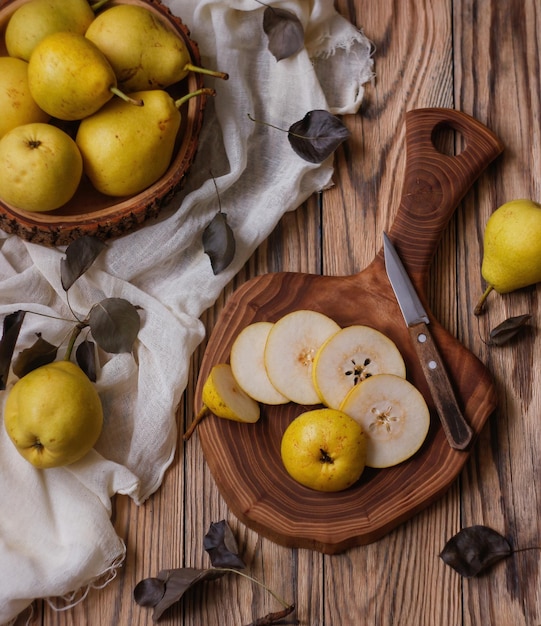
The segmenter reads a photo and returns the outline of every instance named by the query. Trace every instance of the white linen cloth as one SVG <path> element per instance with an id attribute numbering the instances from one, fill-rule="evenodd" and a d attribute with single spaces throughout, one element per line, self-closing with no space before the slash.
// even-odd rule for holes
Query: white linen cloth
<path id="1" fill-rule="evenodd" d="M 357 113 L 363 94 L 363 86 L 372 76 L 371 47 L 364 34 L 335 12 L 332 0 L 273 0 L 272 5 L 290 10 L 300 18 L 305 30 L 305 49 L 293 57 L 277 62 L 267 49 L 267 39 L 262 30 L 263 6 L 255 0 L 170 0 L 165 3 L 189 26 L 193 39 L 199 43 L 204 65 L 229 72 L 229 81 L 205 80 L 217 89 L 217 97 L 209 99 L 196 162 L 191 169 L 188 184 L 159 218 L 138 231 L 111 241 L 90 270 L 69 290 L 70 305 L 84 317 L 94 303 L 106 297 L 122 297 L 141 307 L 142 325 L 133 355 L 104 355 L 97 385 L 104 406 L 105 420 L 103 433 L 94 451 L 72 466 L 39 471 L 19 455 L 0 426 L 0 625 L 10 622 L 36 598 L 54 598 L 87 588 L 122 564 L 125 548 L 110 521 L 112 495 L 116 493 L 127 494 L 140 505 L 158 488 L 175 453 L 177 438 L 175 412 L 187 383 L 190 356 L 205 334 L 199 315 L 214 303 L 221 291 L 273 229 L 282 215 L 331 183 L 333 158 L 320 165 L 309 164 L 292 151 L 285 133 L 252 122 L 247 114 L 286 129 L 312 109 L 326 109 L 336 114 Z M 47 248 L 0 232 L 0 318 L 19 309 L 70 318 L 59 270 L 64 250 Z M 235 234 L 238 249 L 232 265 L 216 277 L 201 244 L 202 232 L 219 208 L 211 171 L 219 190 L 221 205 Z M 71 329 L 71 324 L 27 313 L 15 353 L 32 344 L 38 331 L 49 342 L 59 344 Z M 0 394 L 2 407 L 9 389 Z"/>

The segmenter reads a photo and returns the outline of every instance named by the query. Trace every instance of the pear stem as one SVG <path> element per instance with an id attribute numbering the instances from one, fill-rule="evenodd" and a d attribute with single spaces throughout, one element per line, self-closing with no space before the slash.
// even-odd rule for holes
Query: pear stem
<path id="1" fill-rule="evenodd" d="M 202 409 L 198 413 L 193 420 L 190 426 L 183 436 L 184 441 L 188 441 L 194 432 L 197 426 L 208 413 L 209 411 L 207 406 L 203 405 Z"/>
<path id="2" fill-rule="evenodd" d="M 76 324 L 73 330 L 69 339 L 68 343 L 64 357 L 64 360 L 68 361 L 71 360 L 71 355 L 77 338 L 82 330 L 87 324 L 83 322 L 81 322 Z"/>
<path id="3" fill-rule="evenodd" d="M 110 91 L 115 95 L 119 97 L 123 100 L 134 105 L 139 106 L 143 106 L 145 102 L 141 99 L 135 99 L 126 94 L 116 87 L 114 86 L 110 87 Z"/>
<path id="4" fill-rule="evenodd" d="M 184 71 L 189 71 L 215 77 L 224 80 L 228 80 L 229 76 L 227 73 L 219 71 L 196 66 L 188 62 L 184 67 Z"/>
<path id="5" fill-rule="evenodd" d="M 109 0 L 97 0 L 96 2 L 92 3 L 90 3 L 90 7 L 94 13 L 95 13 L 100 10 L 103 6 L 109 2 Z"/>
<path id="6" fill-rule="evenodd" d="M 215 96 L 217 92 L 211 88 L 203 88 L 187 94 L 183 96 L 175 101 L 175 108 L 179 108 L 188 100 L 196 96 L 202 95 Z"/>
<path id="7" fill-rule="evenodd" d="M 486 300 L 488 296 L 493 289 L 493 285 L 489 284 L 484 292 L 478 301 L 474 309 L 474 314 L 478 316 L 484 312 Z"/>

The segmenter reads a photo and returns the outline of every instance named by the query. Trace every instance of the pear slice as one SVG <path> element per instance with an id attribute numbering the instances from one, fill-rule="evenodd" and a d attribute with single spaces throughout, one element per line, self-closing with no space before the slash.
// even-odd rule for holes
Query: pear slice
<path id="1" fill-rule="evenodd" d="M 291 401 L 304 405 L 320 404 L 320 399 L 312 381 L 312 368 L 315 355 L 322 344 L 331 336 L 340 330 L 340 326 L 333 320 L 327 316 L 317 311 L 301 309 L 287 314 L 275 322 L 269 333 L 264 354 L 264 361 L 268 376 L 274 387 Z"/>
<path id="2" fill-rule="evenodd" d="M 353 325 L 342 329 L 332 336 L 321 346 L 316 355 L 313 366 L 313 382 L 323 404 L 331 408 L 338 409 L 348 392 L 357 384 L 374 375 L 385 373 L 394 374 L 405 379 L 406 369 L 402 356 L 395 343 L 380 331 L 364 325 Z"/>
<path id="3" fill-rule="evenodd" d="M 271 322 L 262 321 L 250 324 L 241 331 L 232 345 L 230 355 L 230 362 L 233 375 L 241 389 L 250 396 L 259 402 L 270 405 L 286 404 L 290 400 L 279 392 L 272 384 L 267 374 L 264 361 L 264 352 L 268 336 L 273 326 Z"/>
<path id="4" fill-rule="evenodd" d="M 392 374 L 377 374 L 356 385 L 348 394 L 339 409 L 354 418 L 363 428 L 366 438 L 367 454 L 366 465 L 375 468 L 384 468 L 396 465 L 413 456 L 420 448 L 427 436 L 430 423 L 430 413 L 424 398 L 415 386 L 405 379 Z"/>
<path id="5" fill-rule="evenodd" d="M 259 404 L 242 390 L 236 381 L 232 373 L 231 366 L 227 363 L 223 363 L 213 366 L 203 386 L 202 393 L 203 408 L 195 417 L 184 435 L 184 440 L 187 441 L 191 436 L 200 422 L 209 411 L 218 417 L 239 422 L 254 423 L 258 421 L 260 416 L 260 409 Z"/>
<path id="6" fill-rule="evenodd" d="M 229 364 L 222 363 L 213 367 L 202 389 L 202 400 L 204 405 L 214 414 L 219 417 L 241 422 L 255 423 L 260 418 L 260 408 L 257 402 L 242 390 L 235 379 Z"/>

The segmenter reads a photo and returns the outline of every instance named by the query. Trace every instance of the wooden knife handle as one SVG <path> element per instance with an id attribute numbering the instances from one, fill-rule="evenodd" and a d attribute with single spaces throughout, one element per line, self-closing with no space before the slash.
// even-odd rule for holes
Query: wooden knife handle
<path id="1" fill-rule="evenodd" d="M 481 173 L 503 150 L 503 145 L 493 132 L 472 117 L 462 112 L 444 108 L 414 109 L 406 113 L 406 164 L 400 203 L 389 234 L 412 280 L 418 284 L 426 279 L 431 261 L 443 231 L 459 203 Z M 452 129 L 462 136 L 464 147 L 457 155 L 448 155 L 441 152 L 434 146 L 434 135 L 441 129 Z"/>
<path id="2" fill-rule="evenodd" d="M 473 431 L 467 422 L 457 401 L 455 393 L 440 355 L 431 335 L 428 325 L 423 322 L 409 327 L 409 332 L 434 402 L 444 431 L 450 446 L 459 450 L 464 450 L 470 445 L 473 435 Z"/>

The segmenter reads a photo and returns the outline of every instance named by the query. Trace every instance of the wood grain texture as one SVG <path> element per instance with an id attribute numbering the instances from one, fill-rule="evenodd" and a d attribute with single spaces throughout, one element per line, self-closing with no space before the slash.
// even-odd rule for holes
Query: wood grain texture
<path id="1" fill-rule="evenodd" d="M 353 136 L 337 153 L 334 186 L 285 217 L 203 319 L 209 333 L 234 290 L 252 277 L 275 271 L 309 272 L 344 277 L 366 269 L 379 251 L 382 233 L 394 220 L 405 165 L 403 116 L 406 111 L 422 107 L 450 107 L 466 112 L 491 128 L 505 145 L 505 152 L 485 171 L 459 205 L 441 237 L 427 277 L 426 297 L 441 325 L 482 360 L 494 379 L 499 400 L 497 411 L 485 425 L 462 472 L 443 497 L 375 543 L 354 547 L 339 556 L 282 547 L 246 528 L 228 509 L 206 464 L 197 437 L 180 451 L 159 492 L 140 508 L 122 496 L 115 499 L 114 524 L 128 546 L 128 560 L 116 579 L 102 590 L 92 591 L 82 604 L 61 614 L 38 602 L 31 623 L 46 626 L 151 626 L 151 612 L 136 606 L 130 593 L 138 580 L 170 565 L 206 565 L 201 536 L 210 523 L 226 517 L 236 532 L 253 574 L 297 605 L 296 617 L 302 626 L 340 626 L 347 623 L 381 626 L 535 626 L 541 623 L 539 551 L 523 552 L 495 566 L 487 576 L 464 581 L 437 557 L 447 539 L 464 525 L 486 524 L 505 534 L 517 546 L 541 545 L 539 486 L 541 480 L 539 416 L 541 412 L 539 385 L 539 286 L 504 296 L 491 297 L 486 315 L 478 320 L 471 313 L 483 286 L 480 274 L 483 227 L 491 212 L 503 202 L 520 196 L 541 200 L 541 80 L 539 38 L 541 14 L 537 0 L 381 0 L 371 3 L 354 0 L 336 0 L 340 12 L 361 27 L 374 44 L 376 79 L 366 89 L 360 114 L 344 118 Z M 278 607 L 276 602 L 258 588 L 235 578 L 191 594 L 183 604 L 163 616 L 163 626 L 240 626 Z M 509 316 L 527 312 L 533 314 L 532 330 L 521 340 L 495 350 L 482 343 L 489 329 Z M 194 389 L 205 345 L 194 355 L 191 380 L 179 413 L 180 430 L 193 419 Z M 461 140 L 450 135 L 445 144 L 460 151 Z"/>

